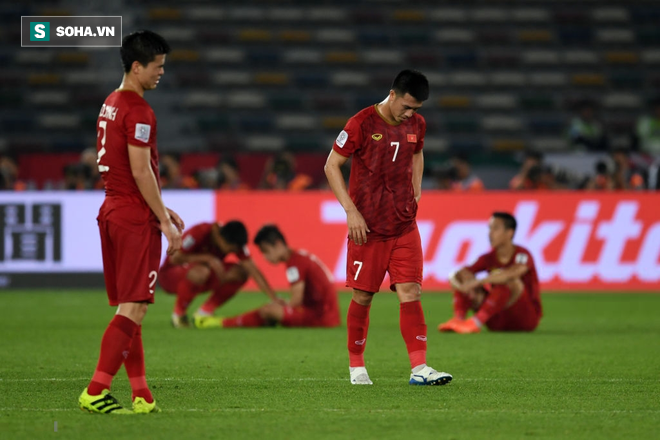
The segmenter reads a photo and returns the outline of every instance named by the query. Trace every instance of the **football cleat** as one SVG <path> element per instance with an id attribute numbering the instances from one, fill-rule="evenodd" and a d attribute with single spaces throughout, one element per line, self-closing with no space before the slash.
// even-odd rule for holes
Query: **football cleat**
<path id="1" fill-rule="evenodd" d="M 92 413 L 103 414 L 134 414 L 133 412 L 122 407 L 114 397 L 109 394 L 109 390 L 105 389 L 100 395 L 91 395 L 87 393 L 87 388 L 85 388 L 79 398 L 79 405 L 82 410 Z"/>
<path id="2" fill-rule="evenodd" d="M 155 398 L 152 403 L 148 403 L 144 398 L 140 397 L 136 397 L 133 401 L 133 412 L 137 414 L 159 413 L 162 410 L 156 405 Z"/>
<path id="3" fill-rule="evenodd" d="M 370 379 L 365 367 L 354 367 L 350 369 L 350 378 L 351 384 L 356 385 L 371 385 L 374 383 Z"/>
<path id="4" fill-rule="evenodd" d="M 182 328 L 186 328 L 190 327 L 190 324 L 189 319 L 187 315 L 179 316 L 175 314 L 173 314 L 171 320 L 172 326 L 177 329 Z"/>
<path id="5" fill-rule="evenodd" d="M 452 318 L 445 322 L 438 325 L 438 331 L 441 332 L 453 332 L 454 330 L 454 326 L 462 321 L 460 319 L 456 317 L 452 317 Z"/>
<path id="6" fill-rule="evenodd" d="M 223 318 L 210 315 L 203 315 L 195 314 L 193 317 L 193 325 L 198 329 L 218 328 L 222 327 Z"/>
<path id="7" fill-rule="evenodd" d="M 412 385 L 444 385 L 452 381 L 453 378 L 452 375 L 444 372 L 439 372 L 429 366 L 425 366 L 422 370 L 417 373 L 412 373 L 410 377 L 409 384 Z"/>
<path id="8" fill-rule="evenodd" d="M 453 327 L 452 330 L 457 333 L 461 334 L 465 334 L 478 333 L 481 331 L 480 327 L 475 323 L 474 318 L 470 318 L 470 319 L 456 323 Z"/>

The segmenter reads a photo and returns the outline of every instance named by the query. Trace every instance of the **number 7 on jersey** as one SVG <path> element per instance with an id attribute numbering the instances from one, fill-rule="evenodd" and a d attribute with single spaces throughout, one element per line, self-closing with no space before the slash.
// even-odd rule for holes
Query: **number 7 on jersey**
<path id="1" fill-rule="evenodd" d="M 398 153 L 400 143 L 398 142 L 391 142 L 391 146 L 395 146 L 395 150 L 394 155 L 392 161 L 393 162 L 395 161 Z"/>
<path id="2" fill-rule="evenodd" d="M 362 268 L 363 262 L 359 261 L 354 261 L 354 266 L 357 265 L 358 267 L 358 268 L 354 277 L 354 280 L 357 280 L 359 275 Z"/>

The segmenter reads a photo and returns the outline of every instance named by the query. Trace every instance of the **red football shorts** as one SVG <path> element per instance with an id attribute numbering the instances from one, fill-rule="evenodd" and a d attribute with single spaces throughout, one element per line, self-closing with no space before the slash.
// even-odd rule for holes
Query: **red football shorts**
<path id="1" fill-rule="evenodd" d="M 161 254 L 161 232 L 146 224 L 142 233 L 127 229 L 115 223 L 102 220 L 99 220 L 105 283 L 110 306 L 115 306 L 122 303 L 135 302 L 154 302 L 154 292 L 156 285 Z"/>
<path id="2" fill-rule="evenodd" d="M 399 237 L 385 241 L 369 241 L 361 246 L 355 244 L 352 240 L 348 240 L 347 261 L 347 286 L 368 292 L 378 292 L 387 271 L 390 276 L 390 290 L 395 291 L 395 284 L 404 283 L 417 283 L 421 285 L 423 277 L 423 258 L 420 235 L 416 226 L 413 230 Z"/>
<path id="3" fill-rule="evenodd" d="M 520 298 L 510 307 L 493 316 L 485 323 L 489 330 L 494 331 L 534 331 L 540 322 L 541 316 L 534 306 L 528 294 L 524 291 Z"/>
<path id="4" fill-rule="evenodd" d="M 338 316 L 334 317 L 325 315 L 321 312 L 316 310 L 301 306 L 294 308 L 286 306 L 284 310 L 284 315 L 280 325 L 287 327 L 335 327 L 340 325 L 340 321 Z"/>

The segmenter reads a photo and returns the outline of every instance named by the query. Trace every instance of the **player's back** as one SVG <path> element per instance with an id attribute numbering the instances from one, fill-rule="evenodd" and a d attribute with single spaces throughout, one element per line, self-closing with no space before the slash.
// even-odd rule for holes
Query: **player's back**
<path id="1" fill-rule="evenodd" d="M 305 284 L 305 290 L 303 300 L 303 305 L 307 307 L 322 310 L 325 316 L 335 316 L 339 320 L 338 298 L 332 274 L 324 263 L 314 255 L 304 250 L 294 250 L 293 257 L 289 263 L 289 267 L 297 267 L 303 277 Z"/>
<path id="2" fill-rule="evenodd" d="M 150 157 L 151 167 L 158 182 L 158 155 L 156 147 L 156 119 L 152 109 L 140 95 L 132 91 L 124 90 L 116 90 L 107 97 L 101 109 L 97 123 L 97 146 L 99 171 L 104 181 L 106 197 L 100 215 L 107 217 L 117 215 L 123 218 L 131 218 L 137 221 L 149 219 L 155 222 L 155 217 L 140 192 L 133 176 L 129 157 L 128 144 L 150 149 Z"/>
<path id="3" fill-rule="evenodd" d="M 361 111 L 350 119 L 335 145 L 335 150 L 340 154 L 352 154 L 353 158 L 349 183 L 349 194 L 371 230 L 369 237 L 373 239 L 386 239 L 402 235 L 413 227 L 417 210 L 412 181 L 412 163 L 413 155 L 421 150 L 426 129 L 426 123 L 421 115 L 415 114 L 407 120 L 397 125 L 393 125 L 385 121 L 375 105 Z M 341 137 L 345 134 L 346 138 L 342 144 Z"/>

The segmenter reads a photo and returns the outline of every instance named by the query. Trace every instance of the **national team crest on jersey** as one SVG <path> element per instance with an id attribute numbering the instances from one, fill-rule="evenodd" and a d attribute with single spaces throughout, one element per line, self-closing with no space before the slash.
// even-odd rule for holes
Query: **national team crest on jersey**
<path id="1" fill-rule="evenodd" d="M 379 133 L 375 133 L 377 134 L 372 134 L 372 139 L 376 141 L 380 141 L 382 139 L 383 135 Z"/>
<path id="2" fill-rule="evenodd" d="M 407 142 L 411 143 L 415 143 L 417 142 L 417 138 L 416 134 L 407 134 Z"/>
<path id="3" fill-rule="evenodd" d="M 138 123 L 136 124 L 135 135 L 135 139 L 139 140 L 143 142 L 148 143 L 149 141 L 150 133 L 150 129 L 151 129 L 150 125 Z"/>

